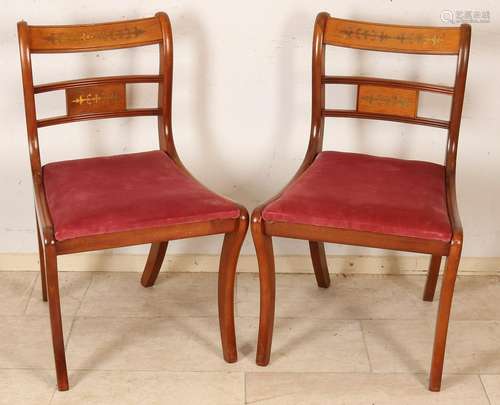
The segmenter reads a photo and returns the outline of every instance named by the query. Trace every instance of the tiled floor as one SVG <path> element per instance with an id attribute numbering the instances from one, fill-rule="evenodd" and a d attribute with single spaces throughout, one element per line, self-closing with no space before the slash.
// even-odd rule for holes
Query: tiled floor
<path id="1" fill-rule="evenodd" d="M 266 368 L 257 367 L 254 362 L 258 319 L 258 277 L 254 274 L 239 274 L 236 304 L 239 361 L 234 364 L 225 364 L 221 356 L 216 303 L 217 275 L 209 273 L 183 273 L 161 274 L 154 288 L 146 289 L 139 285 L 139 273 L 61 273 L 62 303 L 71 391 L 56 392 L 47 304 L 42 302 L 38 274 L 30 272 L 0 272 L 0 404 L 43 405 L 100 404 L 236 404 L 403 404 L 500 404 L 500 279 L 496 277 L 462 277 L 458 280 L 449 338 L 442 393 L 431 393 L 426 390 L 437 304 L 422 302 L 424 276 L 332 276 L 332 287 L 326 290 L 316 288 L 314 275 L 277 275 L 277 315 L 271 364 Z"/>

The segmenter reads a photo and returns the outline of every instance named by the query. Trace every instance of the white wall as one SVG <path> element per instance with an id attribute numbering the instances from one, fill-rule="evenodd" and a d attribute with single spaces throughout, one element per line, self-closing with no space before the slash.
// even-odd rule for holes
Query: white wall
<path id="1" fill-rule="evenodd" d="M 363 1 L 283 0 L 246 2 L 231 0 L 148 0 L 76 1 L 56 0 L 14 1 L 1 0 L 0 23 L 0 116 L 1 120 L 0 177 L 2 192 L 0 199 L 0 252 L 30 252 L 35 250 L 33 207 L 15 22 L 22 18 L 32 24 L 86 23 L 148 16 L 161 9 L 170 14 L 174 36 L 174 134 L 181 157 L 195 175 L 213 189 L 246 205 L 250 210 L 279 190 L 296 170 L 306 150 L 309 129 L 310 99 L 310 64 L 312 29 L 316 13 L 323 10 L 340 17 L 393 23 L 439 25 L 443 9 L 490 10 L 491 23 L 473 25 L 471 57 L 460 144 L 458 178 L 459 202 L 465 230 L 465 256 L 500 256 L 500 211 L 497 207 L 500 198 L 499 81 L 496 77 L 500 60 L 500 3 L 493 1 L 416 1 L 384 0 Z M 44 161 L 145 150 L 156 147 L 157 138 L 154 118 L 93 121 L 40 130 Z M 326 147 L 376 154 L 443 161 L 445 132 L 393 123 L 358 122 L 342 119 L 327 124 Z M 154 73 L 157 68 L 156 48 L 59 56 L 35 56 L 36 82 L 118 73 Z M 338 50 L 328 56 L 328 69 L 339 73 L 368 74 L 451 84 L 454 65 L 450 58 L 420 57 Z M 220 237 L 173 242 L 170 252 L 215 253 L 219 251 Z M 275 251 L 282 254 L 306 253 L 307 244 L 298 241 L 278 240 Z M 48 107 L 39 110 L 44 114 L 57 114 L 64 110 L 63 94 L 40 98 Z M 132 102 L 154 102 L 151 89 L 132 89 Z M 330 246 L 330 252 L 344 254 L 375 253 L 366 249 Z M 336 99 L 347 104 L 352 96 L 343 90 Z M 254 253 L 249 235 L 243 253 Z M 435 101 L 429 99 L 426 111 L 435 113 Z M 130 251 L 143 252 L 143 246 Z"/>

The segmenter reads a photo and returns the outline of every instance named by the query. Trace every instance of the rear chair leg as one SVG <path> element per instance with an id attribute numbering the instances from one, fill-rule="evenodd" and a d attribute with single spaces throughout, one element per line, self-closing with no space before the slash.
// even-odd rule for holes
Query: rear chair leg
<path id="1" fill-rule="evenodd" d="M 240 216 L 236 230 L 225 235 L 223 243 L 220 261 L 218 284 L 218 299 L 219 321 L 223 354 L 224 360 L 229 363 L 237 362 L 237 353 L 234 318 L 234 289 L 237 263 L 241 247 L 245 237 L 248 227 L 248 213 L 245 208 L 241 208 Z"/>
<path id="2" fill-rule="evenodd" d="M 436 255 L 432 255 L 430 263 L 427 277 L 426 282 L 424 289 L 423 300 L 426 301 L 432 302 L 434 297 L 435 292 L 440 268 L 441 260 L 441 256 Z"/>
<path id="3" fill-rule="evenodd" d="M 42 290 L 42 297 L 43 301 L 47 302 L 47 293 L 46 280 L 45 263 L 43 249 L 43 244 L 40 233 L 38 221 L 38 217 L 36 220 L 36 229 L 38 244 L 39 255 L 40 269 L 40 274 Z M 36 212 L 35 215 L 36 217 Z"/>
<path id="4" fill-rule="evenodd" d="M 322 288 L 328 288 L 330 285 L 330 279 L 326 257 L 324 244 L 323 242 L 309 241 L 309 246 L 315 275 L 318 286 Z"/>
<path id="5" fill-rule="evenodd" d="M 457 244 L 452 244 L 449 255 L 446 260 L 446 264 L 442 282 L 441 292 L 436 325 L 432 361 L 430 374 L 429 391 L 440 391 L 443 369 L 444 358 L 448 327 L 455 283 L 458 268 L 461 254 L 461 242 Z"/>
<path id="6" fill-rule="evenodd" d="M 273 333 L 275 309 L 275 268 L 272 238 L 264 233 L 262 220 L 260 212 L 253 212 L 251 228 L 259 267 L 260 291 L 260 316 L 256 360 L 257 365 L 264 366 L 269 365 Z"/>
<path id="7" fill-rule="evenodd" d="M 153 286 L 157 278 L 161 268 L 166 252 L 168 244 L 168 241 L 152 243 L 146 264 L 141 279 L 141 284 L 145 287 L 149 287 Z"/>
<path id="8" fill-rule="evenodd" d="M 58 387 L 59 391 L 66 391 L 69 387 L 68 382 L 63 333 L 61 315 L 57 263 L 57 257 L 54 244 L 50 243 L 44 245 L 44 253 L 48 298 L 52 337 L 53 347 Z"/>

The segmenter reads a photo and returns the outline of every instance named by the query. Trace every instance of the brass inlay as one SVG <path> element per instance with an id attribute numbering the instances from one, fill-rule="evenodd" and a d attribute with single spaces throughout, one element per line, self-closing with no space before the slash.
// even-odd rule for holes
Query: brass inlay
<path id="1" fill-rule="evenodd" d="M 97 40 L 108 41 L 118 41 L 138 38 L 147 31 L 137 27 L 127 28 L 92 32 L 70 33 L 60 32 L 62 33 L 52 33 L 44 37 L 45 40 L 52 44 L 74 43 Z"/>
<path id="2" fill-rule="evenodd" d="M 97 104 L 102 101 L 103 102 L 107 102 L 112 103 L 117 101 L 119 96 L 114 92 L 108 96 L 90 93 L 86 95 L 80 95 L 70 102 L 76 104 L 80 105 L 86 104 L 88 105 Z"/>
<path id="3" fill-rule="evenodd" d="M 382 30 L 378 31 L 374 29 L 367 29 L 347 27 L 338 31 L 342 35 L 338 35 L 345 39 L 371 40 L 382 43 L 386 41 L 397 41 L 403 44 L 416 44 L 421 45 L 430 43 L 432 46 L 436 46 L 443 42 L 445 35 L 443 34 L 437 35 L 435 33 L 431 36 L 420 34 L 405 34 L 403 33 L 395 35 L 389 34 Z"/>

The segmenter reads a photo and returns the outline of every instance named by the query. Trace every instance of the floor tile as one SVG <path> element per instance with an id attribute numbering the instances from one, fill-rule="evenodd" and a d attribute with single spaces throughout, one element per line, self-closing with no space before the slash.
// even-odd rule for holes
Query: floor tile
<path id="1" fill-rule="evenodd" d="M 246 377 L 246 398 L 247 404 L 289 405 L 299 404 L 318 405 L 399 405 L 403 404 L 408 405 L 447 405 L 465 404 L 470 405 L 488 405 L 488 401 L 484 392 L 478 375 L 457 375 L 445 376 L 442 391 L 438 393 L 431 392 L 426 389 L 426 375 L 398 374 L 347 374 L 313 373 L 309 374 L 297 373 L 280 373 L 264 374 L 248 373 Z"/>
<path id="2" fill-rule="evenodd" d="M 371 363 L 375 372 L 428 372 L 430 365 L 434 333 L 434 321 L 363 321 L 366 342 Z M 444 369 L 448 373 L 500 373 L 500 323 L 493 321 L 452 321 L 450 324 Z"/>
<path id="3" fill-rule="evenodd" d="M 500 375 L 481 375 L 481 379 L 485 390 L 487 394 L 490 401 L 490 405 L 500 405 Z"/>
<path id="4" fill-rule="evenodd" d="M 19 315 L 23 314 L 27 305 L 33 285 L 37 276 L 37 272 L 25 272 L 18 271 L 14 272 L 0 272 L 0 316 Z"/>
<path id="5" fill-rule="evenodd" d="M 78 314 L 80 316 L 114 316 L 118 317 L 129 316 L 135 317 L 168 316 L 217 316 L 217 273 L 182 273 L 160 274 L 157 281 L 153 287 L 145 288 L 140 284 L 140 274 L 134 273 L 95 273 L 93 281 L 84 299 Z"/>
<path id="6" fill-rule="evenodd" d="M 303 371 L 343 371 L 347 372 L 368 371 L 369 367 L 359 322 L 341 321 L 324 322 L 320 320 L 292 319 L 277 319 L 271 364 L 266 368 L 255 366 L 255 351 L 258 322 L 258 318 L 240 318 L 236 320 L 239 352 L 239 361 L 233 365 L 223 362 L 220 344 L 219 327 L 217 318 L 180 318 L 76 318 L 68 348 L 68 357 L 69 367 L 77 369 L 126 370 L 135 369 L 146 370 L 193 371 L 224 371 L 247 370 L 270 371 L 282 370 Z"/>
<path id="7" fill-rule="evenodd" d="M 331 275 L 331 285 L 328 289 L 318 288 L 314 275 L 296 275 L 278 274 L 276 280 L 276 317 L 312 317 L 322 319 L 418 319 L 435 316 L 435 304 L 423 302 L 421 298 L 425 281 L 425 277 L 417 276 L 375 276 L 365 275 L 359 276 Z M 239 316 L 259 316 L 259 285 L 258 274 L 239 274 L 238 279 L 238 293 L 237 310 Z"/>
<path id="8" fill-rule="evenodd" d="M 1 326 L 0 331 L 0 368 L 41 368 L 50 369 L 54 367 L 53 351 L 52 346 L 51 333 L 49 317 L 0 317 Z M 67 341 L 71 325 L 72 318 L 63 318 L 63 331 Z"/>
<path id="9" fill-rule="evenodd" d="M 0 405 L 48 405 L 55 390 L 55 382 L 45 373 L 38 370 L 0 370 Z"/>
<path id="10" fill-rule="evenodd" d="M 59 282 L 61 305 L 61 309 L 63 316 L 73 316 L 75 315 L 90 284 L 92 279 L 92 273 L 84 272 L 59 272 Z M 39 315 L 48 316 L 48 304 L 42 300 L 42 295 L 40 277 L 38 277 L 26 311 L 26 315 Z"/>
<path id="11" fill-rule="evenodd" d="M 490 276 L 463 276 L 457 278 L 454 297 L 451 318 L 459 320 L 500 320 L 500 277 Z M 436 293 L 436 302 L 439 297 Z"/>
<path id="12" fill-rule="evenodd" d="M 79 371 L 70 373 L 70 391 L 56 393 L 50 405 L 116 405 L 135 405 L 139 404 L 156 405 L 174 404 L 197 405 L 202 404 L 211 405 L 233 405 L 244 404 L 244 373 L 195 373 L 189 372 L 183 373 L 140 371 Z"/>

